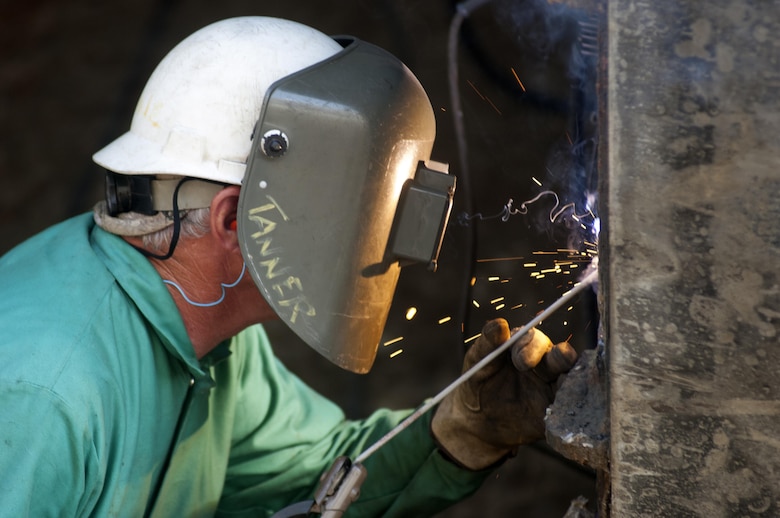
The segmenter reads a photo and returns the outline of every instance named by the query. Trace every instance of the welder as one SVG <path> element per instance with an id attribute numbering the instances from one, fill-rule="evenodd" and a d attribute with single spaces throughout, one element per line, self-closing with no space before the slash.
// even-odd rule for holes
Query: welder
<path id="1" fill-rule="evenodd" d="M 93 160 L 106 170 L 106 197 L 90 212 L 59 223 L 16 247 L 0 260 L 0 471 L 3 475 L 1 516 L 266 516 L 313 493 L 320 477 L 338 456 L 354 456 L 410 413 L 380 409 L 364 420 L 346 420 L 343 412 L 290 373 L 274 356 L 261 323 L 280 318 L 309 345 L 341 367 L 358 373 L 370 370 L 402 264 L 417 261 L 435 267 L 455 184 L 445 165 L 430 159 L 435 131 L 433 110 L 420 84 L 403 64 L 381 49 L 352 37 L 333 38 L 295 22 L 263 17 L 240 17 L 216 22 L 187 37 L 160 62 L 142 92 L 128 131 L 96 153 Z M 543 438 L 543 416 L 554 395 L 554 377 L 570 363 L 545 377 L 533 371 L 543 354 L 555 347 L 540 330 L 532 330 L 521 340 L 527 369 L 516 369 L 508 352 L 447 396 L 432 415 L 417 420 L 364 463 L 369 475 L 347 516 L 430 516 L 469 494 L 520 445 Z M 506 321 L 490 321 L 465 357 L 467 368 L 511 336 Z"/>

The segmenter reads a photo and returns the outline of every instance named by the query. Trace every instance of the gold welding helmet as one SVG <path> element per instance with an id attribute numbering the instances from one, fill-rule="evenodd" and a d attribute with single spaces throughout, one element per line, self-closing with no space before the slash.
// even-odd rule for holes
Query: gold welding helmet
<path id="1" fill-rule="evenodd" d="M 326 59 L 275 82 L 267 91 L 254 131 L 239 201 L 238 230 L 243 256 L 252 278 L 276 313 L 304 342 L 342 368 L 361 374 L 372 367 L 394 293 L 401 264 L 421 261 L 434 270 L 451 206 L 456 180 L 447 173 L 446 165 L 429 161 L 435 135 L 435 119 L 428 97 L 414 75 L 398 59 L 380 48 L 351 37 L 335 38 L 343 49 Z"/>

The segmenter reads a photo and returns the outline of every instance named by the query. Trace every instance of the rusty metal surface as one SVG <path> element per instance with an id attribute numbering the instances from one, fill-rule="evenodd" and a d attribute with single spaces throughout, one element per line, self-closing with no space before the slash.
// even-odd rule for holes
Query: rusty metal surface
<path id="1" fill-rule="evenodd" d="M 609 425 L 607 415 L 607 402 L 605 369 L 603 358 L 599 358 L 595 350 L 583 352 L 574 368 L 567 374 L 556 395 L 555 403 L 549 408 L 545 421 L 546 427 L 546 438 L 549 445 L 567 458 L 590 468 L 603 470 L 608 468 L 609 442 Z"/>
<path id="2" fill-rule="evenodd" d="M 616 0 L 609 7 L 609 164 L 601 195 L 609 210 L 602 236 L 602 288 L 605 292 L 610 387 L 612 515 L 633 517 L 658 516 L 712 517 L 780 515 L 780 448 L 776 434 L 780 428 L 780 387 L 777 382 L 780 321 L 780 224 L 780 173 L 780 148 L 776 136 L 780 130 L 780 50 L 776 35 L 780 30 L 780 12 L 774 2 L 748 1 L 655 2 Z"/>

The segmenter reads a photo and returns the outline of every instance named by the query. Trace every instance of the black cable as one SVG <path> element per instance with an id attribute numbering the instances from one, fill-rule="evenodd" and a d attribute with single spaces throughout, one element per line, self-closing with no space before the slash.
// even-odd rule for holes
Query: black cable
<path id="1" fill-rule="evenodd" d="M 179 182 L 174 190 L 172 202 L 173 222 L 173 232 L 167 253 L 163 255 L 156 254 L 142 248 L 132 245 L 145 256 L 161 260 L 167 260 L 173 255 L 180 236 L 181 224 L 181 217 L 178 205 L 178 197 L 180 189 L 185 182 L 196 179 L 189 177 L 184 177 Z"/>
<path id="2" fill-rule="evenodd" d="M 474 200 L 469 167 L 467 145 L 459 85 L 459 73 L 457 57 L 458 44 L 460 29 L 464 20 L 470 15 L 472 11 L 492 0 L 467 0 L 456 5 L 456 11 L 449 28 L 448 39 L 448 80 L 454 129 L 458 151 L 460 169 L 459 180 L 461 192 L 465 193 L 463 197 L 466 213 L 470 215 L 473 211 Z M 466 229 L 467 246 L 462 247 L 466 254 L 465 260 L 466 280 L 463 286 L 460 320 L 462 324 L 461 335 L 465 343 L 467 323 L 470 319 L 471 307 L 470 301 L 472 290 L 471 280 L 474 276 L 477 241 L 476 229 L 475 225 L 469 225 Z"/>

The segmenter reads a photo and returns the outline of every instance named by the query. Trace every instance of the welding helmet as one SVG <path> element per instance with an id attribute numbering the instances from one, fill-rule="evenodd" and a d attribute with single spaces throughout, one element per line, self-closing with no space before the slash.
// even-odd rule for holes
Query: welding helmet
<path id="1" fill-rule="evenodd" d="M 456 183 L 443 164 L 429 160 L 435 134 L 435 120 L 428 97 L 412 73 L 395 56 L 351 36 L 333 38 L 298 23 L 261 17 L 227 19 L 200 30 L 175 47 L 154 71 L 141 96 L 129 132 L 96 154 L 95 161 L 116 174 L 157 178 L 171 175 L 241 185 L 238 213 L 238 236 L 247 269 L 269 305 L 303 341 L 343 369 L 363 373 L 372 366 L 389 310 L 402 263 L 423 262 L 434 270 Z"/>

